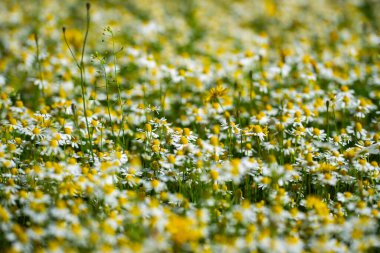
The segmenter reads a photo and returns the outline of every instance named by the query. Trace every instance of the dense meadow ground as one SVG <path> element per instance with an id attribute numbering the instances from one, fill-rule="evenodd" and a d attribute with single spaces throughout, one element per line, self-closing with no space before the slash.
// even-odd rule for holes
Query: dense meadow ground
<path id="1" fill-rule="evenodd" d="M 380 252 L 380 13 L 380 2 L 375 0 L 319 1 L 291 0 L 234 1 L 230 0 L 136 0 L 92 1 L 90 5 L 78 0 L 53 1 L 49 0 L 13 1 L 2 0 L 0 8 L 0 252 L 314 252 Z"/>

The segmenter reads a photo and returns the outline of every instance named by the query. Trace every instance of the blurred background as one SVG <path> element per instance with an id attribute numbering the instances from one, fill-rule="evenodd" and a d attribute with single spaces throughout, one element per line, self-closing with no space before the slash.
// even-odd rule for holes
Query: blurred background
<path id="1" fill-rule="evenodd" d="M 217 63 L 219 56 L 227 52 L 243 52 L 252 50 L 268 59 L 283 57 L 290 51 L 312 52 L 318 60 L 327 52 L 333 58 L 334 50 L 339 51 L 341 46 L 348 43 L 353 46 L 358 43 L 368 45 L 362 48 L 361 56 L 366 63 L 374 62 L 379 52 L 379 40 L 380 14 L 376 10 L 380 10 L 380 1 L 372 0 L 342 0 L 332 1 L 322 0 L 316 1 L 294 0 L 283 1 L 277 0 L 248 1 L 240 0 L 180 0 L 176 1 L 164 0 L 151 1 L 147 0 L 110 0 L 106 1 L 91 1 L 91 24 L 86 57 L 86 63 L 94 52 L 106 52 L 112 48 L 112 43 L 106 42 L 110 35 L 104 35 L 104 29 L 109 26 L 112 30 L 118 48 L 125 47 L 134 47 L 154 55 L 155 61 L 167 64 L 175 64 L 177 55 L 184 55 L 204 61 Z M 3 87 L 6 79 L 16 91 L 22 89 L 24 94 L 28 94 L 28 90 L 36 88 L 31 84 L 38 71 L 36 60 L 36 37 L 39 45 L 39 52 L 44 73 L 44 79 L 48 82 L 59 82 L 70 78 L 63 69 L 73 63 L 62 38 L 62 26 L 67 27 L 67 39 L 75 51 L 79 52 L 84 37 L 86 13 L 84 1 L 76 0 L 54 1 L 46 0 L 12 1 L 2 0 L 0 4 L 0 71 Z"/>

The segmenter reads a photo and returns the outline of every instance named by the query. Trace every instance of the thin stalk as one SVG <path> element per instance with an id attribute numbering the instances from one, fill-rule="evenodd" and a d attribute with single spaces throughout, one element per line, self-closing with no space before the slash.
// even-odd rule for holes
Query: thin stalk
<path id="1" fill-rule="evenodd" d="M 66 27 L 64 27 L 62 28 L 63 36 L 65 43 L 69 50 L 72 57 L 75 62 L 76 66 L 80 69 L 81 68 L 79 62 L 78 62 L 74 53 L 70 46 L 70 45 L 67 40 L 66 35 Z"/>
<path id="2" fill-rule="evenodd" d="M 113 51 L 113 55 L 114 75 L 115 83 L 117 87 L 118 93 L 118 101 L 120 105 L 121 120 L 120 124 L 119 135 L 118 133 L 119 137 L 122 132 L 123 145 L 121 145 L 124 151 L 124 142 L 125 144 L 124 136 L 125 132 L 124 131 L 124 119 L 123 106 L 121 97 L 121 93 L 120 86 L 117 80 L 117 68 L 116 64 L 117 62 L 117 58 L 115 48 L 115 44 L 114 35 L 112 31 L 113 30 L 110 30 L 112 41 Z"/>
<path id="3" fill-rule="evenodd" d="M 38 38 L 38 34 L 36 33 L 35 32 L 34 36 L 36 47 L 36 54 L 38 69 L 41 85 L 41 90 L 40 92 L 42 97 L 44 97 L 44 79 L 43 75 L 41 62 L 40 59 L 40 52 Z M 38 103 L 38 98 L 37 101 Z"/>
<path id="4" fill-rule="evenodd" d="M 333 110 L 332 113 L 333 113 L 334 127 L 335 132 L 337 132 L 337 125 L 335 113 L 335 106 L 333 106 Z"/>
<path id="5" fill-rule="evenodd" d="M 87 14 L 86 12 L 86 28 L 85 35 L 82 48 L 80 62 L 76 59 L 75 55 L 68 42 L 65 33 L 66 29 L 67 28 L 63 27 L 63 34 L 65 42 L 76 64 L 80 71 L 80 81 L 82 97 L 82 101 L 87 132 L 87 138 L 90 148 L 92 160 L 94 161 L 94 155 L 93 150 L 92 141 L 89 124 L 88 122 L 87 111 L 86 100 L 85 95 L 86 91 L 85 78 L 84 54 L 88 36 L 90 24 L 90 15 L 89 11 L 90 9 L 90 5 L 88 2 L 86 5 Z"/>
<path id="6" fill-rule="evenodd" d="M 107 75 L 106 70 L 103 64 L 102 65 L 103 71 L 103 75 L 105 80 L 106 86 L 106 94 L 107 104 L 107 108 L 109 119 L 109 121 L 111 125 L 111 131 L 114 138 L 115 138 L 114 130 L 113 129 L 112 124 L 112 120 L 110 111 L 110 107 L 109 90 L 108 79 Z"/>
<path id="7" fill-rule="evenodd" d="M 329 100 L 327 100 L 326 103 L 326 111 L 327 109 L 326 113 L 326 117 L 327 133 L 327 137 L 330 137 L 330 133 L 329 118 Z"/>
<path id="8" fill-rule="evenodd" d="M 253 99 L 252 95 L 253 89 L 253 71 L 251 71 L 253 70 L 249 71 L 249 91 L 250 105 L 249 107 L 250 109 L 253 103 Z"/>

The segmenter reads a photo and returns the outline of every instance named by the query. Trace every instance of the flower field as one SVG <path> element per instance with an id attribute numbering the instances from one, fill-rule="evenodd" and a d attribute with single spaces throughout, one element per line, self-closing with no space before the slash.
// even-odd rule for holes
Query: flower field
<path id="1" fill-rule="evenodd" d="M 206 0 L 111 0 L 86 2 L 77 0 L 54 1 L 44 0 L 17 1 L 3 0 L 0 4 L 0 252 L 290 252 L 380 252 L 380 13 L 380 2 L 375 0 L 319 1 L 293 0 Z"/>

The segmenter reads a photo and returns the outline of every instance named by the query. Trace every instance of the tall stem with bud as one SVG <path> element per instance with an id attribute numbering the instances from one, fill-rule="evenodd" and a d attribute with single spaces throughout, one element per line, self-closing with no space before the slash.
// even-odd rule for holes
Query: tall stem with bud
<path id="1" fill-rule="evenodd" d="M 89 124 L 88 122 L 87 111 L 86 100 L 85 96 L 86 90 L 85 75 L 84 56 L 87 39 L 89 31 L 90 21 L 90 3 L 86 3 L 86 11 L 87 9 L 86 18 L 86 28 L 84 40 L 83 42 L 81 54 L 80 61 L 77 60 L 74 53 L 69 44 L 66 37 L 66 28 L 64 27 L 62 28 L 64 40 L 77 66 L 80 72 L 80 80 L 82 99 L 84 114 L 87 132 L 87 137 L 92 158 L 93 162 L 94 160 L 94 156 L 93 152 L 92 141 Z"/>

